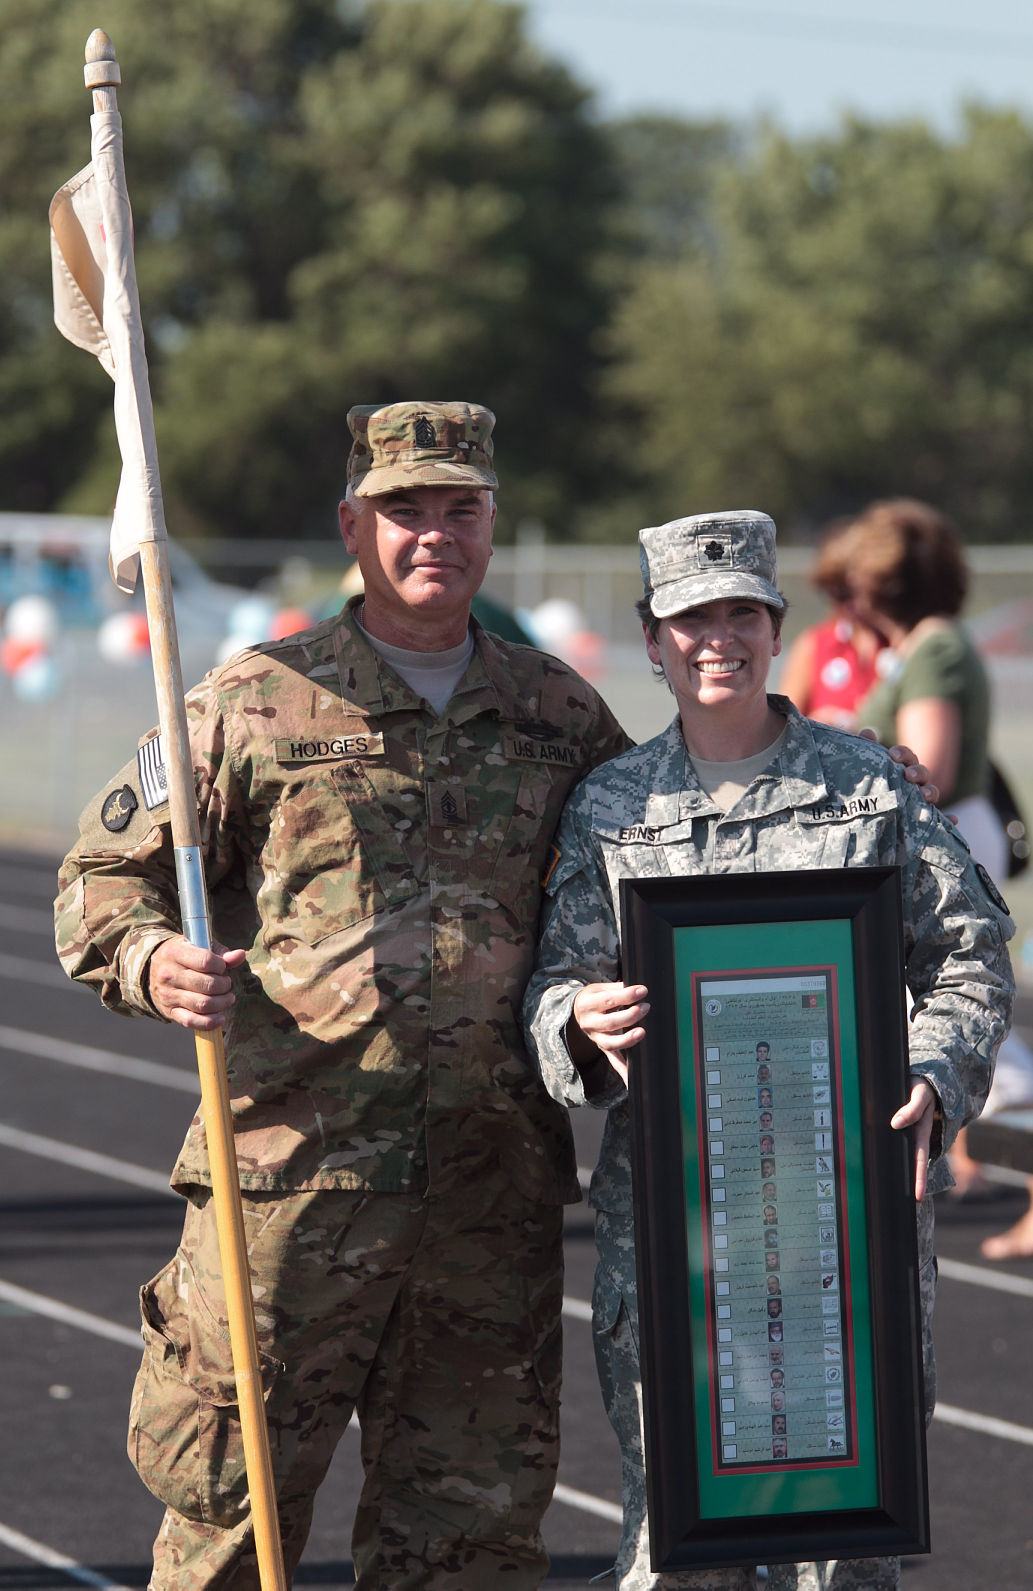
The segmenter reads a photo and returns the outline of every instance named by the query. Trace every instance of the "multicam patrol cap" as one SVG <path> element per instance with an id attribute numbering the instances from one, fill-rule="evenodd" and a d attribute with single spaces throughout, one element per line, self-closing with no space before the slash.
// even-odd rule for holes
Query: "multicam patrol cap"
<path id="1" fill-rule="evenodd" d="M 348 484 L 358 497 L 371 497 L 415 486 L 467 485 L 482 489 L 496 489 L 499 483 L 492 467 L 494 414 L 482 406 L 459 402 L 407 401 L 384 406 L 362 405 L 353 407 L 347 416 L 353 443 L 348 463 Z"/>
<path id="2" fill-rule="evenodd" d="M 780 610 L 785 606 L 776 586 L 775 524 L 768 515 L 751 509 L 690 516 L 639 532 L 640 562 L 645 593 L 655 618 L 670 617 L 696 605 L 727 598 L 746 597 Z"/>

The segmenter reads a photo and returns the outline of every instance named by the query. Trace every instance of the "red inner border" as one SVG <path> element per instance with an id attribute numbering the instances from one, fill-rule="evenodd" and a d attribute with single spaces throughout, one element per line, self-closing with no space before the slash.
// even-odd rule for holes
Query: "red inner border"
<path id="1" fill-rule="evenodd" d="M 711 1419 L 712 1464 L 714 1475 L 742 1475 L 833 1468 L 855 1467 L 859 1464 L 849 1235 L 850 1217 L 845 1169 L 845 1132 L 843 1123 L 839 1007 L 837 970 L 834 966 L 774 967 L 692 972 L 691 989 L 699 1153 L 700 1209 L 705 1267 L 706 1323 L 709 1373 L 708 1384 Z M 742 1464 L 723 1461 L 720 1456 L 720 1388 L 716 1382 L 718 1345 L 715 1341 L 714 1251 L 712 1241 L 712 1202 L 706 1172 L 709 1155 L 704 1106 L 706 1089 L 700 1015 L 699 985 L 703 980 L 730 981 L 751 977 L 791 977 L 816 975 L 828 977 L 831 1006 L 832 1052 L 830 1059 L 835 1080 L 835 1122 L 836 1153 L 834 1172 L 837 1208 L 843 1215 L 837 1226 L 843 1279 L 841 1292 L 845 1383 L 850 1419 L 850 1445 L 846 1455 L 791 1461 L 776 1460 Z"/>

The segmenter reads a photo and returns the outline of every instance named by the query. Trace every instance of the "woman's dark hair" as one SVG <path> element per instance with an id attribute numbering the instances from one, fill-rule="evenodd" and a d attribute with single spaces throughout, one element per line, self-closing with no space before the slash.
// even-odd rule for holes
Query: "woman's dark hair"
<path id="1" fill-rule="evenodd" d="M 851 591 L 864 597 L 874 611 L 909 629 L 929 615 L 955 616 L 960 612 L 968 589 L 969 573 L 959 532 L 951 520 L 941 512 L 917 500 L 904 498 L 875 501 L 850 524 L 847 549 Z"/>

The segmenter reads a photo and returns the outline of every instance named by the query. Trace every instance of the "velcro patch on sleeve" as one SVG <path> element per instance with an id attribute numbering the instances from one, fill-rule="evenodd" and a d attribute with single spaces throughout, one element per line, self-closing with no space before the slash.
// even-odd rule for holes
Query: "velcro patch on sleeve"
<path id="1" fill-rule="evenodd" d="M 151 738 L 138 748 L 137 759 L 140 782 L 146 808 L 149 812 L 168 801 L 167 776 L 164 760 L 162 738 L 160 734 Z"/>
<path id="2" fill-rule="evenodd" d="M 103 802 L 101 810 L 101 821 L 105 829 L 112 833 L 120 833 L 128 826 L 139 804 L 135 793 L 130 785 L 126 784 L 108 793 Z"/>
<path id="3" fill-rule="evenodd" d="M 545 868 L 541 880 L 541 887 L 546 890 L 560 861 L 562 853 L 557 845 L 552 844 L 547 854 Z"/>

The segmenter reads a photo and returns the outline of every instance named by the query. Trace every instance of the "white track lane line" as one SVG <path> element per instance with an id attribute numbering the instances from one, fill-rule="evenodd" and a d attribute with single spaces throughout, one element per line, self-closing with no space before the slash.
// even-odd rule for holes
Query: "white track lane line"
<path id="1" fill-rule="evenodd" d="M 137 1350 L 141 1347 L 140 1333 L 90 1313 L 0 1279 L 0 1299 L 28 1312 L 41 1315 Z M 1014 1423 L 960 1409 L 952 1405 L 939 1403 L 934 1416 L 945 1423 L 1033 1447 L 1033 1430 Z M 557 1499 L 607 1518 L 619 1518 L 619 1509 L 614 1505 L 567 1487 L 557 1486 Z M 590 1318 L 590 1307 L 586 1301 L 564 1297 L 563 1313 L 581 1319 Z"/>
<path id="2" fill-rule="evenodd" d="M 97 1316 L 0 1280 L 0 1298 L 15 1306 L 138 1350 L 140 1346 L 140 1334 Z M 1033 1447 L 1033 1429 L 940 1402 L 933 1417 L 944 1423 L 980 1434 Z M 0 1541 L 47 1565 L 65 1569 L 72 1577 L 90 1585 L 107 1588 L 116 1584 L 57 1554 L 45 1556 L 50 1550 L 0 1526 Z M 554 1493 L 555 1501 L 616 1523 L 621 1521 L 621 1506 L 559 1482 Z M 591 1310 L 586 1301 L 564 1297 L 563 1313 L 579 1319 L 590 1318 Z"/>
<path id="3" fill-rule="evenodd" d="M 0 1145 L 95 1173 L 109 1179 L 178 1197 L 170 1187 L 167 1178 L 146 1168 L 15 1128 L 0 1123 Z M 589 1301 L 563 1296 L 563 1313 L 570 1318 L 590 1322 L 593 1317 Z M 0 1297 L 5 1296 L 4 1289 L 8 1284 L 0 1283 Z"/>
<path id="4" fill-rule="evenodd" d="M 0 1144 L 150 1190 L 173 1194 L 166 1178 L 145 1168 L 0 1123 Z M 158 1064 L 111 1056 L 104 1052 L 55 1040 L 35 1040 L 39 1047 L 34 1053 L 102 1070 L 126 1068 L 125 1075 L 194 1093 L 198 1089 L 192 1076 Z M 944 1277 L 1024 1297 L 1033 1297 L 1033 1280 L 947 1259 L 939 1259 L 939 1270 Z M 591 1305 L 586 1301 L 565 1296 L 564 1311 L 570 1318 L 591 1321 Z M 34 1037 L 0 1026 L 0 1047 L 13 1047 L 8 1041 L 10 1035 L 20 1040 Z M 57 1049 L 79 1053 L 81 1058 L 74 1059 L 71 1053 L 58 1055 Z"/>
<path id="5" fill-rule="evenodd" d="M 971 1412 L 948 1405 L 938 1403 L 934 1413 L 934 1418 L 948 1424 L 985 1435 L 995 1437 L 1033 1447 L 1033 1430 L 1004 1420 Z"/>
<path id="6" fill-rule="evenodd" d="M 0 1279 L 0 1300 L 27 1312 L 45 1317 L 139 1351 L 141 1347 L 141 1334 L 119 1324 Z M 554 1491 L 556 1500 L 567 1505 L 612 1521 L 620 1522 L 621 1512 L 618 1505 L 559 1483 Z M 590 1306 L 584 1301 L 564 1298 L 564 1314 L 574 1313 L 578 1318 L 590 1318 Z M 96 1577 L 84 1583 L 107 1586 L 114 1583 Z M 56 1559 L 39 1559 L 59 1567 L 65 1566 Z M 358 1428 L 357 1418 L 353 1415 L 351 1425 Z M 3 1527 L 0 1525 L 0 1542 L 4 1541 Z"/>
<path id="7" fill-rule="evenodd" d="M 167 1176 L 113 1158 L 0 1123 L 0 1144 L 17 1151 L 34 1155 L 146 1189 L 171 1195 Z"/>
<path id="8" fill-rule="evenodd" d="M 130 1591 L 120 1583 L 109 1578 L 7 1526 L 0 1524 L 0 1543 L 32 1561 L 63 1572 L 76 1583 L 98 1588 L 107 1588 L 111 1591 Z"/>
<path id="9" fill-rule="evenodd" d="M 119 1324 L 0 1279 L 0 1299 L 24 1311 L 43 1316 L 139 1351 L 141 1347 L 141 1333 L 139 1329 L 134 1331 Z"/>
<path id="10" fill-rule="evenodd" d="M 938 1257 L 938 1275 L 948 1279 L 968 1283 L 1019 1296 L 1033 1298 L 1033 1282 L 1030 1278 Z"/>
<path id="11" fill-rule="evenodd" d="M 15 864 L 1 863 L 0 868 L 0 877 L 8 887 L 40 895 L 49 900 L 53 899 L 57 891 L 58 881 L 58 869 L 56 864 L 51 868 L 42 868 L 38 870 L 22 868 Z"/>
<path id="12" fill-rule="evenodd" d="M 618 1505 L 557 1482 L 554 1491 L 554 1501 L 570 1506 L 619 1524 L 622 1520 L 622 1508 Z"/>
<path id="13" fill-rule="evenodd" d="M 0 929 L 43 935 L 53 938 L 54 931 L 54 916 L 52 911 L 47 911 L 37 908 L 0 903 Z"/>
<path id="14" fill-rule="evenodd" d="M 0 1144 L 120 1181 L 173 1196 L 166 1178 L 148 1169 L 0 1124 Z M 138 1347 L 138 1335 L 116 1325 L 8 1285 L 0 1282 L 0 1296 L 51 1317 Z M 945 1423 L 1033 1447 L 1033 1429 L 940 1403 L 933 1416 Z M 1033 1281 L 948 1260 L 939 1261 L 943 1276 L 1022 1296 L 1033 1296 Z M 556 1499 L 609 1519 L 620 1518 L 616 1505 L 589 1497 L 572 1489 L 557 1486 Z M 569 1318 L 591 1321 L 590 1302 L 565 1295 L 562 1312 Z M 86 1583 L 109 1585 L 109 1581 L 90 1581 Z"/>
<path id="15" fill-rule="evenodd" d="M 55 1061 L 176 1090 L 198 1096 L 200 1084 L 196 1072 L 178 1069 L 164 1064 L 120 1055 L 106 1050 L 0 1025 L 0 1048 L 17 1054 Z"/>
<path id="16" fill-rule="evenodd" d="M 78 993 L 89 992 L 71 981 L 56 963 L 35 961 L 28 958 L 0 953 L 0 977 L 17 982 L 34 983 Z"/>

